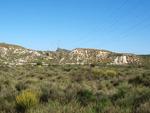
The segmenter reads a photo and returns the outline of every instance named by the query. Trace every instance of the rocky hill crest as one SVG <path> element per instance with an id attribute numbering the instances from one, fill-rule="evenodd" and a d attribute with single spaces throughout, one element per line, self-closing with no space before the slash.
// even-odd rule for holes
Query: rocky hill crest
<path id="1" fill-rule="evenodd" d="M 59 49 L 59 52 L 45 51 L 37 51 L 25 48 L 20 46 L 2 43 L 0 43 L 0 63 L 8 65 L 21 65 L 29 63 L 34 63 L 40 61 L 45 63 L 55 63 L 53 62 L 60 64 L 87 64 L 98 63 L 102 63 L 112 65 L 125 65 L 133 63 L 138 63 L 138 64 L 142 63 L 142 58 L 134 54 L 123 54 L 115 53 L 110 51 L 104 50 L 95 49 L 77 48 L 71 51 L 68 51 L 63 49 Z"/>

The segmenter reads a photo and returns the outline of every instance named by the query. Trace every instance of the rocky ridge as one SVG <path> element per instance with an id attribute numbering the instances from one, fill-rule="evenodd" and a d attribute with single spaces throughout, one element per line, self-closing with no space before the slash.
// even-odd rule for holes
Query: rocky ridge
<path id="1" fill-rule="evenodd" d="M 142 59 L 134 54 L 120 54 L 105 50 L 93 49 L 77 48 L 71 51 L 62 50 L 58 52 L 46 51 L 37 51 L 25 48 L 20 46 L 7 44 L 3 43 L 0 43 L 0 62 L 7 65 L 21 65 L 40 61 L 46 63 L 51 62 L 49 63 L 54 62 L 60 64 L 86 64 L 99 63 L 111 65 L 125 65 L 133 63 L 138 63 L 139 65 L 142 61 Z"/>

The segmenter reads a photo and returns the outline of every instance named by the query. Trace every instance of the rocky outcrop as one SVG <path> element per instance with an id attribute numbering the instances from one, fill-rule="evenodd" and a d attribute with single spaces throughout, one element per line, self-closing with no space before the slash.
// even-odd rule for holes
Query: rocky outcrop
<path id="1" fill-rule="evenodd" d="M 115 54 L 113 58 L 112 56 L 112 62 L 109 64 L 116 65 L 123 65 L 136 63 L 140 64 L 140 62 L 142 62 L 140 58 L 137 56 L 133 54 L 120 54 L 119 57 L 116 53 L 116 56 Z"/>
<path id="2" fill-rule="evenodd" d="M 61 59 L 61 63 L 79 64 L 83 64 L 98 63 L 103 63 L 111 65 L 123 65 L 130 64 L 136 62 L 136 63 L 140 63 L 140 58 L 137 56 L 133 54 L 119 54 L 104 50 L 92 49 L 85 49 L 77 48 L 70 52 L 69 56 L 67 58 L 63 58 Z"/>

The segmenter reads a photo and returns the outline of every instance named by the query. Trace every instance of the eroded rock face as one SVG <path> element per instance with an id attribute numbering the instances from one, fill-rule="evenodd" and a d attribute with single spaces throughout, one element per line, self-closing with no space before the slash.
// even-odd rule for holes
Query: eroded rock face
<path id="1" fill-rule="evenodd" d="M 84 63 L 92 61 L 90 62 L 94 61 L 97 62 L 102 61 L 102 60 L 107 58 L 108 54 L 109 54 L 111 53 L 107 51 L 103 51 L 91 49 L 77 49 L 73 50 L 70 54 L 70 60 L 76 60 L 78 62 L 83 62 Z"/>
<path id="2" fill-rule="evenodd" d="M 61 64 L 64 61 L 67 61 L 67 63 L 82 64 L 88 64 L 96 62 L 103 63 L 111 65 L 124 65 L 129 64 L 135 62 L 140 62 L 140 60 L 136 55 L 132 54 L 119 54 L 104 50 L 90 49 L 85 49 L 77 48 L 70 52 L 69 57 L 65 60 L 65 58 L 61 59 Z"/>
<path id="3" fill-rule="evenodd" d="M 140 58 L 133 54 L 123 54 L 120 56 L 114 56 L 114 57 L 111 63 L 109 64 L 118 65 L 124 65 L 134 63 L 140 63 Z"/>

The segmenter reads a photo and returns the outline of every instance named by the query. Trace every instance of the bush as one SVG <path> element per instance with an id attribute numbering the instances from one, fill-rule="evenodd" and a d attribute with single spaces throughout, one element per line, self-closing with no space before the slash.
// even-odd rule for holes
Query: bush
<path id="1" fill-rule="evenodd" d="M 90 64 L 91 67 L 95 67 L 95 64 Z"/>
<path id="2" fill-rule="evenodd" d="M 134 99 L 134 101 L 132 105 L 132 108 L 133 112 L 136 112 L 137 108 L 141 106 L 140 105 L 144 104 L 145 103 L 150 101 L 150 92 L 147 92 L 147 93 Z"/>
<path id="3" fill-rule="evenodd" d="M 102 69 L 94 68 L 93 67 L 92 71 L 95 75 L 99 75 L 104 73 L 104 71 Z"/>
<path id="4" fill-rule="evenodd" d="M 38 67 L 39 70 L 43 70 L 44 68 L 41 66 Z"/>
<path id="5" fill-rule="evenodd" d="M 2 89 L 2 84 L 0 82 L 0 92 Z"/>
<path id="6" fill-rule="evenodd" d="M 7 92 L 8 93 L 6 93 L 2 96 L 1 94 L 0 97 L 0 113 L 16 113 L 14 109 L 14 104 L 15 92 L 14 91 L 10 91 L 10 89 L 8 89 Z"/>
<path id="7" fill-rule="evenodd" d="M 96 113 L 103 113 L 103 110 L 108 108 L 113 106 L 112 105 L 112 104 L 110 100 L 108 99 L 99 99 L 101 100 L 97 100 L 96 104 L 93 108 Z"/>
<path id="8" fill-rule="evenodd" d="M 150 75 L 149 77 L 150 74 L 148 73 L 143 73 L 143 74 L 138 76 L 134 78 L 129 79 L 129 83 L 137 85 L 141 84 L 142 85 L 146 86 L 150 86 Z"/>
<path id="9" fill-rule="evenodd" d="M 17 91 L 25 90 L 27 87 L 27 86 L 20 82 L 21 83 L 16 84 L 15 89 L 16 87 Z"/>
<path id="10" fill-rule="evenodd" d="M 18 67 L 19 70 L 22 70 L 24 68 L 22 67 Z"/>
<path id="11" fill-rule="evenodd" d="M 49 92 L 48 88 L 45 88 L 41 87 L 42 93 L 40 97 L 40 102 L 48 102 L 48 100 L 50 97 L 50 90 Z"/>
<path id="12" fill-rule="evenodd" d="M 10 80 L 6 80 L 4 83 L 4 84 L 9 85 L 10 85 L 11 81 Z"/>
<path id="13" fill-rule="evenodd" d="M 117 75 L 117 73 L 113 70 L 107 70 L 106 72 L 107 76 L 109 76 L 113 77 Z"/>
<path id="14" fill-rule="evenodd" d="M 120 99 L 125 97 L 125 95 L 127 92 L 127 87 L 123 86 L 121 86 L 120 88 L 119 86 L 118 92 L 115 94 L 111 96 L 111 100 L 112 102 L 116 102 L 116 100 Z"/>
<path id="15" fill-rule="evenodd" d="M 42 65 L 42 62 L 37 62 L 37 65 Z"/>
<path id="16" fill-rule="evenodd" d="M 62 68 L 64 72 L 65 71 L 70 72 L 72 70 L 78 70 L 78 68 L 73 66 L 66 66 Z"/>
<path id="17" fill-rule="evenodd" d="M 86 69 L 84 70 L 88 69 L 88 66 L 83 66 L 83 69 Z"/>
<path id="18" fill-rule="evenodd" d="M 39 99 L 37 92 L 32 89 L 29 90 L 25 92 L 26 91 L 24 91 L 19 94 L 21 95 L 16 96 L 16 108 L 18 112 L 25 112 L 26 110 L 31 108 L 31 107 L 36 105 L 37 103 L 38 105 Z"/>
<path id="19" fill-rule="evenodd" d="M 92 97 L 94 97 L 92 92 L 91 92 L 87 90 L 81 90 L 77 92 L 77 99 L 80 103 L 81 101 L 81 105 L 85 106 L 89 104 L 89 103 L 93 101 L 94 98 Z"/>

